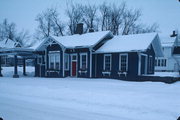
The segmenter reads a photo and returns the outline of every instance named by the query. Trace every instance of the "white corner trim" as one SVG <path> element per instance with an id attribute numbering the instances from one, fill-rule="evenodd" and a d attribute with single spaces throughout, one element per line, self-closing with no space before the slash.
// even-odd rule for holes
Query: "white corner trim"
<path id="1" fill-rule="evenodd" d="M 142 54 L 138 53 L 138 75 L 141 75 L 141 55 Z"/>

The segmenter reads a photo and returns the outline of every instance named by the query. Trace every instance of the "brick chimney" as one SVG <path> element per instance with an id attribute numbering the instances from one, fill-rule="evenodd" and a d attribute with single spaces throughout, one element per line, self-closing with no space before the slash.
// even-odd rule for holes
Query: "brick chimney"
<path id="1" fill-rule="evenodd" d="M 94 29 L 93 28 L 89 28 L 89 33 L 95 32 L 94 31 Z"/>
<path id="2" fill-rule="evenodd" d="M 76 29 L 75 34 L 83 34 L 83 23 L 78 23 Z"/>
<path id="3" fill-rule="evenodd" d="M 173 34 L 169 36 L 172 37 L 176 37 L 177 35 L 176 31 L 173 31 Z"/>

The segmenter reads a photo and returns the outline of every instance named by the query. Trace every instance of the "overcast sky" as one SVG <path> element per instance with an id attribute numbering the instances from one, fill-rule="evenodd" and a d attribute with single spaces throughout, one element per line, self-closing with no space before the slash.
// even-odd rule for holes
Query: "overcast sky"
<path id="1" fill-rule="evenodd" d="M 15 22 L 17 26 L 18 30 L 25 29 L 29 30 L 32 34 L 37 26 L 37 22 L 35 20 L 36 16 L 47 8 L 54 6 L 58 8 L 61 14 L 63 19 L 66 20 L 65 16 L 63 15 L 66 8 L 66 3 L 68 3 L 68 0 L 0 0 L 0 21 L 1 23 L 4 18 L 9 18 L 7 19 L 11 22 Z M 172 30 L 179 29 L 180 32 L 180 2 L 177 1 L 179 0 L 124 0 L 130 8 L 139 8 L 141 9 L 143 14 L 141 18 L 141 22 L 145 24 L 151 24 L 155 22 L 159 24 L 160 29 L 163 34 L 170 34 Z M 104 2 L 105 1 L 117 4 L 121 4 L 122 0 L 73 0 L 76 2 L 84 4 L 99 4 Z"/>

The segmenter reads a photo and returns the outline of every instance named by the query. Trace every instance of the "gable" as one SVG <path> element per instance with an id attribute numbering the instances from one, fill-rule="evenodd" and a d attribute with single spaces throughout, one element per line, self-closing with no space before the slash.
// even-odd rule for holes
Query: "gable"
<path id="1" fill-rule="evenodd" d="M 42 51 L 46 49 L 46 47 L 50 45 L 50 46 L 54 44 L 58 44 L 59 45 L 63 48 L 65 47 L 53 38 L 51 37 L 49 37 L 45 39 L 43 40 L 45 41 L 37 43 L 36 45 L 32 47 L 34 50 L 38 51 Z"/>
<path id="2" fill-rule="evenodd" d="M 163 57 L 164 56 L 161 43 L 160 42 L 159 35 L 157 34 L 153 40 L 151 44 L 152 44 L 155 54 L 156 57 Z"/>

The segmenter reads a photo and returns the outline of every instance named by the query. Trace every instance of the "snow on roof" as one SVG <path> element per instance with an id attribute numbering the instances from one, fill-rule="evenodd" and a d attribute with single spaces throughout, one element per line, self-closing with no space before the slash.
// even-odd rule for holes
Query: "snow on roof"
<path id="1" fill-rule="evenodd" d="M 33 50 L 37 49 L 44 40 L 40 41 L 39 39 L 39 41 L 35 41 L 35 43 L 30 47 L 28 48 L 33 49 L 35 49 Z"/>
<path id="2" fill-rule="evenodd" d="M 106 42 L 103 46 L 96 51 L 97 52 L 120 52 L 137 51 L 143 51 L 147 49 L 154 39 L 156 37 L 157 33 L 147 33 L 143 34 L 136 34 L 130 35 L 116 36 L 110 40 Z"/>
<path id="3" fill-rule="evenodd" d="M 85 47 L 89 47 L 94 45 L 104 38 L 106 35 L 110 33 L 110 31 L 103 31 L 99 32 L 95 32 L 83 34 L 82 35 L 76 34 L 71 36 L 67 36 L 59 37 L 53 36 L 54 39 L 58 42 L 64 46 L 68 48 L 81 47 L 81 46 Z"/>
<path id="4" fill-rule="evenodd" d="M 17 44 L 18 43 L 9 39 L 5 39 L 1 41 L 0 42 L 0 48 L 15 48 Z"/>
<path id="5" fill-rule="evenodd" d="M 160 40 L 163 47 L 172 47 L 174 45 L 176 38 L 177 37 L 170 37 L 170 35 L 164 35 L 160 34 L 159 37 L 160 35 Z"/>

